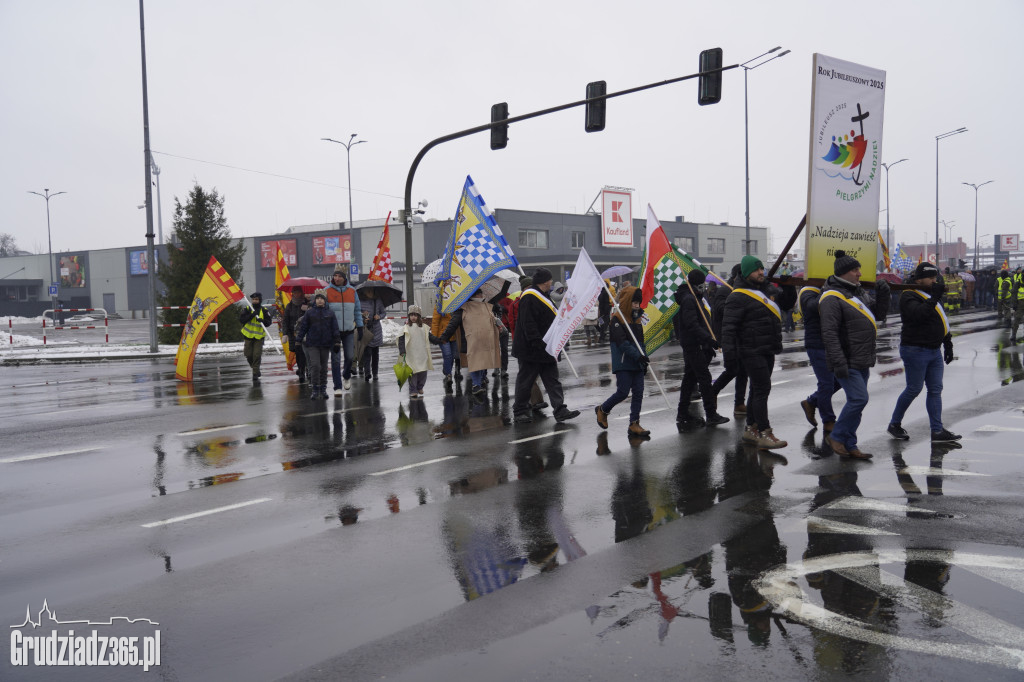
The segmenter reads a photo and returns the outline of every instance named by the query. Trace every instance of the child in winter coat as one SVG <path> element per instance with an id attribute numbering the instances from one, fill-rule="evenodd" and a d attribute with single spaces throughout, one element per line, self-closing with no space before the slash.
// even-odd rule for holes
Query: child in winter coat
<path id="1" fill-rule="evenodd" d="M 641 289 L 631 286 L 624 286 L 618 296 L 619 312 L 611 316 L 610 333 L 610 344 L 612 359 L 612 370 L 616 377 L 616 392 L 595 409 L 597 424 L 604 429 L 608 428 L 607 416 L 614 407 L 632 393 L 628 433 L 630 437 L 647 438 L 651 433 L 639 424 L 645 383 L 645 376 L 650 360 L 646 353 L 642 325 L 640 319 L 643 313 Z"/>
<path id="2" fill-rule="evenodd" d="M 409 398 L 422 398 L 428 370 L 433 369 L 429 342 L 430 328 L 423 324 L 421 307 L 416 305 L 410 305 L 408 312 L 408 319 L 402 334 L 398 339 L 399 353 L 414 372 L 408 381 L 409 393 Z"/>
<path id="3" fill-rule="evenodd" d="M 331 349 L 340 343 L 341 337 L 336 316 L 327 305 L 327 296 L 321 288 L 314 294 L 314 306 L 306 311 L 298 324 L 296 340 L 306 353 L 311 387 L 310 399 L 327 399 L 326 382 L 327 370 Z"/>

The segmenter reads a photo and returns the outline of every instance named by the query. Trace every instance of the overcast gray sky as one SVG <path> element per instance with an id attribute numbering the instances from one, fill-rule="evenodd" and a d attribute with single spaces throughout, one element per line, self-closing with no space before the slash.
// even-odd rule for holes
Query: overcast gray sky
<path id="1" fill-rule="evenodd" d="M 723 47 L 726 65 L 744 61 L 780 44 L 792 53 L 749 73 L 751 223 L 770 227 L 779 249 L 806 210 L 812 54 L 818 52 L 887 71 L 883 161 L 909 160 L 890 171 L 892 225 L 902 241 L 933 239 L 935 221 L 936 135 L 965 125 L 970 132 L 941 141 L 940 217 L 957 225 L 952 234 L 973 242 L 975 192 L 959 183 L 996 181 L 980 191 L 979 233 L 1022 232 L 1018 208 L 1024 170 L 1010 144 L 1024 105 L 1017 75 L 1024 56 L 1024 1 L 959 2 L 729 2 L 487 1 L 149 0 L 145 5 L 151 143 L 160 168 L 165 236 L 170 231 L 175 196 L 184 199 L 194 182 L 225 195 L 228 224 L 236 237 L 270 233 L 295 225 L 348 220 L 345 149 L 319 139 L 357 134 L 368 142 L 351 149 L 354 219 L 380 218 L 400 208 L 408 167 L 420 148 L 435 137 L 487 122 L 491 104 L 507 100 L 512 116 L 583 98 L 587 81 L 605 79 L 611 91 L 693 73 L 702 48 Z M 26 190 L 68 192 L 50 202 L 55 251 L 135 245 L 145 242 L 144 171 L 138 2 L 131 0 L 0 0 L 0 232 L 12 233 L 23 250 L 46 251 L 45 202 Z M 428 153 L 415 178 L 413 200 L 429 199 L 428 218 L 451 217 L 466 175 L 471 173 L 490 207 L 583 213 L 604 184 L 635 187 L 633 217 L 643 217 L 648 201 L 660 217 L 744 224 L 744 82 L 742 70 L 726 72 L 721 104 L 698 108 L 694 81 L 611 100 L 605 132 L 586 134 L 582 108 L 512 125 L 508 149 L 491 152 L 486 133 L 443 145 Z"/>

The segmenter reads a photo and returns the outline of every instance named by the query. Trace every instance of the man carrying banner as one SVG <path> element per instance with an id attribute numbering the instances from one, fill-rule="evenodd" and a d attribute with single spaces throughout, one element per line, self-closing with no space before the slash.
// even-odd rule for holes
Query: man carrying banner
<path id="1" fill-rule="evenodd" d="M 272 323 L 270 313 L 262 308 L 262 293 L 255 292 L 250 295 L 251 305 L 240 312 L 239 319 L 242 325 L 241 333 L 245 338 L 243 354 L 252 370 L 252 380 L 257 382 L 261 374 L 260 367 L 264 342 L 266 335 L 266 327 Z"/>
<path id="2" fill-rule="evenodd" d="M 706 276 L 701 270 L 693 269 L 687 275 L 687 281 L 678 287 L 674 299 L 680 308 L 673 320 L 676 336 L 683 350 L 684 368 L 676 420 L 682 426 L 713 426 L 728 423 L 729 419 L 717 413 L 717 399 L 712 387 L 709 365 L 720 345 L 711 330 L 710 311 L 704 307 L 703 299 L 698 300 L 697 293 Z M 691 394 L 695 386 L 699 386 L 705 410 L 705 419 L 693 416 L 690 411 Z"/>
<path id="3" fill-rule="evenodd" d="M 533 284 L 521 294 L 512 346 L 512 354 L 519 362 L 519 370 L 516 380 L 513 410 L 515 423 L 528 423 L 532 421 L 530 401 L 531 389 L 538 376 L 544 384 L 557 421 L 562 422 L 575 418 L 581 413 L 577 410 L 570 410 L 564 403 L 556 358 L 547 352 L 544 336 L 555 319 L 556 311 L 548 296 L 552 283 L 552 273 L 541 266 L 532 276 Z"/>
<path id="4" fill-rule="evenodd" d="M 782 351 L 781 312 L 767 294 L 768 283 L 765 277 L 763 262 L 751 255 L 745 255 L 740 264 L 740 277 L 733 280 L 734 290 L 729 294 L 724 307 L 721 342 L 726 370 L 735 372 L 740 367 L 746 372 L 750 385 L 750 397 L 746 415 L 746 429 L 742 437 L 744 441 L 764 449 L 784 448 L 788 443 L 774 436 L 768 417 L 768 399 L 771 389 L 771 379 L 776 355 Z"/>

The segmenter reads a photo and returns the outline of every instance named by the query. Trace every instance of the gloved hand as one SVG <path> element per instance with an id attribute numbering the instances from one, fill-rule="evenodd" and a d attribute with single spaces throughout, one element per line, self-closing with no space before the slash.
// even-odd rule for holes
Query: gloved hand
<path id="1" fill-rule="evenodd" d="M 650 359 L 647 355 L 642 355 L 638 361 L 643 371 L 646 372 L 648 367 L 650 363 Z"/>
<path id="2" fill-rule="evenodd" d="M 785 274 L 779 276 L 779 280 L 782 282 L 787 282 L 790 278 L 791 280 L 791 275 Z"/>
<path id="3" fill-rule="evenodd" d="M 834 371 L 834 375 L 839 379 L 847 379 L 849 376 L 849 370 L 848 366 L 837 367 Z"/>
<path id="4" fill-rule="evenodd" d="M 946 342 L 944 342 L 944 361 L 947 365 L 951 363 L 954 359 L 954 354 L 951 340 Z"/>
<path id="5" fill-rule="evenodd" d="M 431 344 L 435 345 L 439 345 L 442 343 L 441 339 L 433 334 L 428 332 L 428 340 Z"/>
<path id="6" fill-rule="evenodd" d="M 363 336 L 363 328 L 361 327 L 357 327 L 356 331 L 357 335 L 357 340 L 361 341 Z"/>
<path id="7" fill-rule="evenodd" d="M 931 297 L 937 300 L 941 298 L 941 297 L 945 291 L 945 284 L 939 281 L 936 281 L 931 285 L 930 290 Z"/>
<path id="8" fill-rule="evenodd" d="M 718 350 L 721 349 L 721 344 L 716 340 L 712 340 L 712 341 L 711 345 L 714 350 Z"/>
<path id="9" fill-rule="evenodd" d="M 891 288 L 888 281 L 884 279 L 881 279 L 876 282 L 876 292 L 878 297 L 882 297 L 890 295 L 891 291 Z"/>

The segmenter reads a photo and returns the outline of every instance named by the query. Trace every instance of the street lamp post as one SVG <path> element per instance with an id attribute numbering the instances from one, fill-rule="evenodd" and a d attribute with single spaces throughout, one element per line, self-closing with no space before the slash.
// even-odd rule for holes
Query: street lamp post
<path id="1" fill-rule="evenodd" d="M 978 191 L 981 186 L 995 182 L 991 180 L 978 184 L 964 182 L 961 184 L 971 187 L 975 190 L 975 203 L 974 250 L 973 269 L 977 271 L 978 265 Z"/>
<path id="2" fill-rule="evenodd" d="M 348 190 L 349 218 L 350 248 L 353 238 L 353 220 L 352 199 L 351 176 L 350 153 L 351 147 L 368 141 L 362 140 L 354 141 L 358 134 L 352 134 L 348 142 L 343 142 L 329 138 L 321 138 L 321 140 L 343 145 L 346 149 L 347 154 Z"/>
<path id="3" fill-rule="evenodd" d="M 781 49 L 781 46 L 776 46 L 770 50 L 739 65 L 744 69 L 744 103 L 745 125 L 745 231 L 744 252 L 747 256 L 751 253 L 750 249 L 751 237 L 750 233 L 749 168 L 749 127 L 747 85 L 747 73 L 773 60 L 784 56 L 790 52 L 788 49 L 764 61 L 749 67 L 747 65 Z"/>
<path id="4" fill-rule="evenodd" d="M 50 198 L 67 192 L 61 191 L 50 194 L 49 189 L 45 188 L 43 193 L 32 191 L 27 192 L 44 198 L 46 202 L 48 245 L 48 254 L 50 277 L 50 282 L 49 286 L 53 286 L 56 280 L 54 278 L 54 269 L 52 249 L 52 243 L 50 221 L 49 202 Z M 51 301 L 53 312 L 53 319 L 56 324 L 56 319 L 57 298 L 55 294 L 51 294 Z"/>
<path id="5" fill-rule="evenodd" d="M 889 253 L 892 253 L 893 245 L 893 237 L 889 230 L 889 169 L 897 164 L 901 164 L 905 161 L 909 161 L 909 159 L 900 159 L 899 161 L 895 161 L 890 164 L 882 164 L 882 167 L 886 169 L 886 248 L 889 249 Z"/>
<path id="6" fill-rule="evenodd" d="M 946 138 L 962 133 L 967 132 L 967 127 L 962 127 L 936 136 L 936 206 L 935 229 L 936 255 L 936 266 L 938 267 L 940 261 L 939 244 L 939 141 Z"/>

